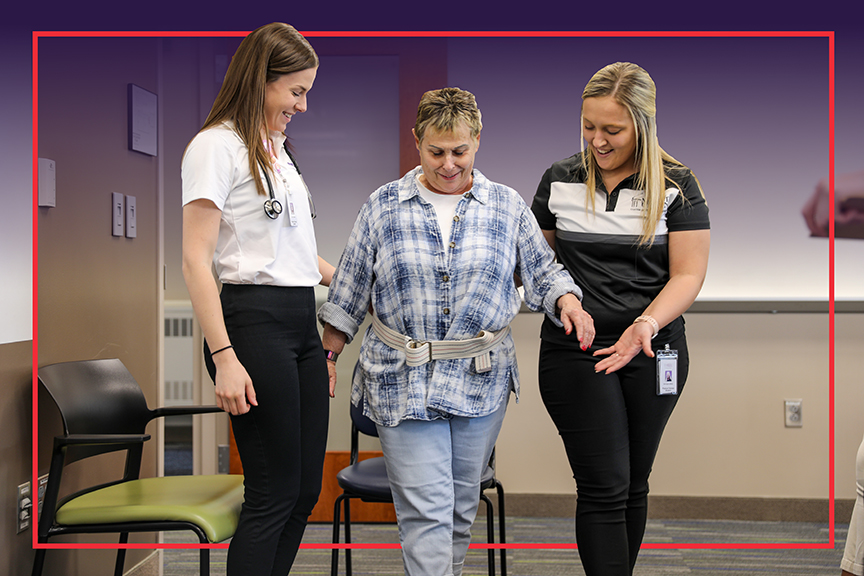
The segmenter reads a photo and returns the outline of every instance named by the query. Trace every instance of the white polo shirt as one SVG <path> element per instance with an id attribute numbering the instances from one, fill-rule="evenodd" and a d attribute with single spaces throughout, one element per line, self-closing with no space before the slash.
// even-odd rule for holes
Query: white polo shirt
<path id="1" fill-rule="evenodd" d="M 275 197 L 283 206 L 283 213 L 275 219 L 268 217 L 263 208 L 270 195 L 259 195 L 249 169 L 247 149 L 230 124 L 226 123 L 200 132 L 188 145 L 181 166 L 183 205 L 198 199 L 210 199 L 222 212 L 214 263 L 219 280 L 224 283 L 290 286 L 314 286 L 320 282 L 317 248 L 309 202 L 304 184 L 283 147 L 285 134 L 271 132 L 270 137 L 279 153 L 278 163 L 288 185 L 287 189 L 280 175 L 270 174 Z M 289 202 L 293 202 L 297 218 L 297 226 L 290 226 Z M 261 179 L 265 192 L 268 186 L 260 169 L 254 177 Z"/>

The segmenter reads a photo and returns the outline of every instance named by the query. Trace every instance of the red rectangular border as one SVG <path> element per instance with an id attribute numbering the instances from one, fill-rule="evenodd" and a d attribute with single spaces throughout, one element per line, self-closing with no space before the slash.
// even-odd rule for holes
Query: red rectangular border
<path id="1" fill-rule="evenodd" d="M 829 113 L 829 206 L 834 204 L 835 127 L 835 35 L 833 31 L 310 31 L 300 33 L 307 37 L 342 37 L 347 38 L 394 37 L 506 37 L 510 38 L 563 37 L 813 37 L 828 39 Z M 38 486 L 38 204 L 38 42 L 42 37 L 244 37 L 250 32 L 226 31 L 34 31 L 32 35 L 32 173 L 33 194 L 32 319 L 33 348 L 32 369 L 32 486 Z M 835 379 L 835 225 L 834 212 L 829 211 L 829 503 L 829 539 L 827 543 L 798 544 L 786 543 L 650 543 L 642 545 L 642 549 L 832 549 L 835 545 L 835 457 L 834 453 L 835 435 L 834 385 Z M 33 508 L 32 539 L 34 549 L 225 549 L 229 544 L 55 544 L 38 542 L 38 512 Z M 471 543 L 473 549 L 577 549 L 577 544 L 534 543 L 492 544 Z M 301 544 L 300 549 L 399 549 L 400 544 Z"/>

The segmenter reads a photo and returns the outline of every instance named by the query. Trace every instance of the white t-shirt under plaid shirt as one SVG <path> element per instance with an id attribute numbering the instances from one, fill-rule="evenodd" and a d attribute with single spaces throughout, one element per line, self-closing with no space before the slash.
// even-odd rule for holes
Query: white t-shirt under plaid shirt
<path id="1" fill-rule="evenodd" d="M 420 196 L 416 179 L 420 166 L 399 179 L 374 191 L 360 211 L 330 287 L 328 300 L 319 311 L 319 319 L 346 334 L 350 343 L 368 311 L 370 300 L 376 314 L 386 326 L 416 340 L 459 340 L 475 337 L 481 330 L 498 331 L 508 326 L 520 309 L 521 301 L 514 282 L 514 272 L 520 276 L 525 290 L 525 303 L 530 309 L 545 311 L 556 323 L 556 300 L 567 292 L 582 296 L 569 275 L 556 261 L 528 206 L 514 189 L 491 182 L 474 169 L 472 187 L 457 204 L 449 240 L 442 237 L 433 206 Z M 477 374 L 472 358 L 439 360 L 415 367 L 406 366 L 404 353 L 386 346 L 369 328 L 365 335 L 352 388 L 352 403 L 365 399 L 365 413 L 379 425 L 394 426 L 404 419 L 431 420 L 452 415 L 470 417 L 489 415 L 500 405 L 512 387 L 518 395 L 518 374 L 513 338 L 509 335 L 491 354 L 492 370 Z"/>

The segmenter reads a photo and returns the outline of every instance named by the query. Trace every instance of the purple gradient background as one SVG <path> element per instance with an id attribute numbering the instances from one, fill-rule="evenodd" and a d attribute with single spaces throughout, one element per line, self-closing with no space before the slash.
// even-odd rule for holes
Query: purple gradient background
<path id="1" fill-rule="evenodd" d="M 518 188 L 529 204 L 541 175 L 552 162 L 579 151 L 579 110 L 581 89 L 595 71 L 610 62 L 629 59 L 649 70 L 658 87 L 657 113 L 660 142 L 667 151 L 693 169 L 707 194 L 712 218 L 712 252 L 709 273 L 699 299 L 826 299 L 828 294 L 828 242 L 810 239 L 800 212 L 817 181 L 828 175 L 828 38 L 623 38 L 469 39 L 450 42 L 450 82 L 475 93 L 484 116 L 484 134 L 476 165 L 490 177 Z M 842 282 L 842 292 L 851 295 L 853 282 Z"/>
<path id="2" fill-rule="evenodd" d="M 0 343 L 31 340 L 32 249 L 28 239 L 32 237 L 31 216 L 32 212 L 31 137 L 30 71 L 28 42 L 30 36 L 27 30 L 4 32 L 0 29 L 0 124 Z"/>
<path id="3" fill-rule="evenodd" d="M 827 41 L 823 39 L 561 39 L 529 41 L 539 47 L 533 59 L 503 58 L 508 52 L 492 48 L 509 40 L 453 39 L 448 53 L 451 82 L 476 91 L 487 125 L 477 166 L 493 178 L 515 186 L 529 199 L 542 170 L 553 161 L 576 151 L 575 124 L 578 104 L 575 98 L 590 73 L 616 58 L 640 61 L 656 78 L 660 92 L 661 142 L 672 153 L 693 167 L 705 185 L 715 218 L 715 242 L 707 291 L 720 298 L 736 296 L 711 284 L 734 271 L 734 261 L 724 265 L 718 256 L 741 254 L 742 246 L 764 250 L 758 257 L 770 258 L 788 248 L 788 242 L 809 242 L 817 256 L 800 261 L 795 276 L 815 278 L 804 290 L 782 296 L 807 298 L 827 295 L 827 241 L 807 238 L 798 208 L 827 168 Z M 213 3 L 185 6 L 164 2 L 139 3 L 133 8 L 108 2 L 8 7 L 0 24 L 0 127 L 0 203 L 0 269 L 7 281 L 0 283 L 0 343 L 30 339 L 30 251 L 20 239 L 30 237 L 30 154 L 31 30 L 250 30 L 270 20 L 287 20 L 302 30 L 836 30 L 836 173 L 861 169 L 864 164 L 864 117 L 859 104 L 864 90 L 864 35 L 851 6 L 822 12 L 786 10 L 782 13 L 756 3 L 723 3 L 723 9 L 680 3 L 664 4 L 663 12 L 640 4 L 550 6 L 542 2 L 523 14 L 483 2 L 450 10 L 443 5 L 407 6 L 403 3 L 335 5 L 226 4 L 223 10 Z M 837 241 L 838 296 L 862 299 L 861 242 Z M 531 139 L 519 138 L 525 125 L 548 126 L 547 140 L 539 151 Z M 776 203 L 786 203 L 790 217 L 785 222 L 761 218 Z M 745 240 L 755 227 L 774 239 L 766 247 Z M 741 185 L 755 184 L 755 192 L 738 201 Z M 491 70 L 499 75 L 473 87 L 469 78 L 489 76 Z M 521 161 L 497 165 L 506 150 Z M 718 227 L 726 215 L 734 219 L 721 231 Z M 771 171 L 769 181 L 783 185 L 764 186 L 766 172 Z M 670 92 L 687 96 L 673 104 Z M 564 98 L 575 95 L 569 111 Z M 502 77 L 508 80 L 488 93 Z M 355 205 L 344 209 L 356 214 Z"/>

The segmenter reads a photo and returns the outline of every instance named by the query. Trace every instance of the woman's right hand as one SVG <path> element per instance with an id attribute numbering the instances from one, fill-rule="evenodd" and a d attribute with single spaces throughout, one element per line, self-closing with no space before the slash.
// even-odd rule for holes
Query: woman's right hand
<path id="1" fill-rule="evenodd" d="M 227 349 L 212 357 L 216 368 L 216 375 L 215 390 L 217 406 L 235 416 L 247 413 L 251 407 L 258 405 L 254 387 L 250 377 L 236 356 L 233 349 Z"/>
<path id="2" fill-rule="evenodd" d="M 251 406 L 257 406 L 255 391 L 250 377 L 237 358 L 233 348 L 223 348 L 230 343 L 224 322 L 219 293 L 211 270 L 221 219 L 221 211 L 211 200 L 199 199 L 186 204 L 183 209 L 183 272 L 195 314 L 200 323 L 205 340 L 210 344 L 215 344 L 211 350 L 218 350 L 211 357 L 216 367 L 215 393 L 217 406 L 233 415 L 247 414 Z"/>

